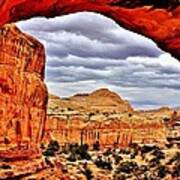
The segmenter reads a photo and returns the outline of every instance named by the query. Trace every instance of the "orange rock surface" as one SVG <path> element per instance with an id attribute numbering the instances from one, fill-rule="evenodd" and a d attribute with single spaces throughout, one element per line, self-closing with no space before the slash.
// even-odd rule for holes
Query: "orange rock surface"
<path id="1" fill-rule="evenodd" d="M 4 143 L 10 147 L 15 146 L 13 145 L 22 141 L 30 142 L 34 143 L 39 142 L 43 134 L 44 130 L 46 115 L 47 94 L 47 90 L 45 85 L 43 82 L 44 75 L 45 57 L 45 53 L 43 45 L 36 40 L 32 37 L 21 32 L 16 26 L 12 24 L 13 25 L 6 25 L 0 29 L 0 96 L 0 147 L 2 150 Z"/>
<path id="2" fill-rule="evenodd" d="M 127 104 L 120 96 L 113 92 L 107 89 L 99 89 L 89 94 L 78 94 L 66 99 L 59 98 L 53 95 L 49 95 L 50 98 L 48 108 L 52 110 L 48 111 L 48 116 L 46 130 L 46 139 L 54 138 L 58 140 L 60 144 L 64 145 L 70 143 L 80 143 L 84 142 L 91 146 L 98 140 L 102 147 L 114 145 L 124 147 L 128 146 L 131 142 L 142 143 L 165 143 L 167 130 L 165 124 L 162 119 L 165 117 L 170 118 L 174 110 L 167 107 L 163 107 L 159 109 L 148 111 L 134 111 L 129 103 Z M 81 105 L 81 108 L 78 107 Z"/>
<path id="3" fill-rule="evenodd" d="M 141 3 L 144 1 L 136 1 L 139 2 L 136 6 L 131 5 L 133 2 L 128 6 L 126 4 L 126 0 L 62 0 L 38 0 L 34 1 L 30 0 L 0 0 L 0 26 L 1 26 L 7 23 L 29 18 L 36 16 L 41 16 L 50 17 L 59 16 L 72 13 L 84 11 L 90 11 L 100 13 L 115 20 L 119 24 L 124 27 L 137 33 L 142 34 L 152 39 L 157 43 L 159 47 L 166 51 L 171 53 L 176 58 L 180 59 L 180 8 L 178 4 L 175 8 L 171 8 L 164 6 L 155 6 L 152 8 L 151 4 L 149 4 Z"/>
<path id="4" fill-rule="evenodd" d="M 119 95 L 114 92 L 110 91 L 110 90 L 105 88 L 101 88 L 89 94 L 77 94 L 71 97 L 63 99 L 61 99 L 58 97 L 51 95 L 49 95 L 48 108 L 50 110 L 56 109 L 58 113 L 58 111 L 65 111 L 65 109 L 70 109 L 72 112 L 75 111 L 74 114 L 81 113 L 79 112 L 94 113 L 100 112 L 103 113 L 103 112 L 110 113 L 115 112 L 119 113 L 128 112 L 130 113 L 133 112 L 133 109 L 128 101 L 122 99 Z"/>
<path id="5" fill-rule="evenodd" d="M 49 125 L 46 131 L 46 140 L 53 138 L 57 139 L 62 146 L 69 143 L 86 143 L 92 147 L 95 142 L 98 141 L 100 142 L 102 148 L 104 147 L 117 145 L 115 146 L 127 147 L 131 143 L 166 143 L 166 131 L 165 126 L 162 122 L 158 120 L 151 121 L 145 120 L 143 122 L 141 117 L 137 117 L 141 120 L 138 122 L 131 117 L 131 120 L 125 119 L 118 119 L 108 120 L 100 122 L 96 121 L 90 121 L 87 123 L 77 117 L 70 120 L 70 125 L 67 120 L 55 117 L 49 117 L 47 121 Z"/>

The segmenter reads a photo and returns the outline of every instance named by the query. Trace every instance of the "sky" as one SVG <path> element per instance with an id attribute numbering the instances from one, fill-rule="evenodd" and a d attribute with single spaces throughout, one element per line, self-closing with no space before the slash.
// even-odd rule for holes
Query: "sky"
<path id="1" fill-rule="evenodd" d="M 180 106 L 180 63 L 174 58 L 170 54 L 166 53 L 159 49 L 153 41 L 142 36 L 124 29 L 115 23 L 114 21 L 99 14 L 83 12 L 49 19 L 43 18 L 36 18 L 17 23 L 18 27 L 23 31 L 34 36 L 45 45 L 47 58 L 46 73 L 46 81 L 49 92 L 53 93 L 62 97 L 66 97 L 78 93 L 88 93 L 100 88 L 107 88 L 118 93 L 123 98 L 129 101 L 137 109 L 148 109 L 157 108 L 161 106 L 169 106 L 176 107 Z"/>

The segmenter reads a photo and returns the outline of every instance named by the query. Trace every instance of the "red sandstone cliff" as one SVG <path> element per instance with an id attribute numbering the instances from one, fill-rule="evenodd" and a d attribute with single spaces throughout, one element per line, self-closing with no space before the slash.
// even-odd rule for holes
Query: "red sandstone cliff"
<path id="1" fill-rule="evenodd" d="M 171 53 L 176 58 L 180 59 L 180 11 L 179 2 L 173 7 L 166 5 L 167 3 L 164 3 L 165 5 L 158 5 L 158 1 L 152 6 L 155 1 L 152 1 L 152 4 L 137 0 L 136 1 L 127 1 L 131 2 L 126 4 L 127 0 L 63 0 L 0 0 L 0 26 L 1 26 L 9 22 L 12 22 L 36 16 L 40 16 L 51 17 L 63 15 L 77 12 L 86 11 L 90 11 L 100 13 L 115 20 L 119 24 L 124 27 L 137 33 L 142 34 L 152 39 L 157 43 L 159 47 L 166 51 Z M 170 3 L 173 1 L 166 1 Z"/>
<path id="2" fill-rule="evenodd" d="M 19 138 L 27 141 L 36 142 L 40 140 L 43 133 L 45 123 L 46 115 L 47 91 L 45 84 L 43 82 L 44 75 L 45 57 L 45 53 L 43 45 L 38 42 L 37 40 L 30 36 L 21 32 L 15 25 L 6 25 L 0 29 L 0 140 L 2 143 L 5 137 L 12 143 Z"/>

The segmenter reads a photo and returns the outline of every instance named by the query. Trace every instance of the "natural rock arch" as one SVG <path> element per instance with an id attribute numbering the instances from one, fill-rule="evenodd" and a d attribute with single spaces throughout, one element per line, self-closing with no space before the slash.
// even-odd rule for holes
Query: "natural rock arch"
<path id="1" fill-rule="evenodd" d="M 152 3 L 145 4 L 143 0 L 139 0 L 133 1 L 129 5 L 126 0 L 33 0 L 0 0 L 0 26 L 4 25 L 4 24 L 21 20 L 30 18 L 35 16 L 39 16 L 50 17 L 59 16 L 76 12 L 86 11 L 90 11 L 99 13 L 104 15 L 114 20 L 123 27 L 130 30 L 146 36 L 150 38 L 156 42 L 160 48 L 166 51 L 171 53 L 176 58 L 180 59 L 180 11 L 179 2 L 174 6 L 170 7 L 168 3 L 166 4 L 154 4 L 154 7 L 148 5 Z"/>

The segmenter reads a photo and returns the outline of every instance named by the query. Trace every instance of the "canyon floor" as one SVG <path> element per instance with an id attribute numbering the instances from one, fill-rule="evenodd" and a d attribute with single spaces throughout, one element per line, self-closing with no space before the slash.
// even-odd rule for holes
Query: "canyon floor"
<path id="1" fill-rule="evenodd" d="M 0 175 L 1 179 L 11 179 L 34 180 L 42 180 L 75 179 L 73 180 L 80 179 L 84 180 L 87 179 L 102 179 L 106 180 L 133 179 L 149 179 L 156 180 L 165 179 L 169 180 L 174 179 L 178 180 L 179 176 L 180 156 L 180 150 L 176 147 L 166 148 L 168 147 L 161 147 L 150 145 L 143 145 L 141 146 L 138 145 L 124 149 L 116 148 L 108 148 L 101 150 L 84 150 L 89 155 L 86 157 L 81 156 L 77 149 L 80 150 L 81 148 L 80 146 L 76 147 L 61 147 L 57 150 L 53 156 L 47 155 L 44 154 L 41 158 L 35 159 L 32 161 L 22 161 L 14 163 L 10 163 L 6 162 L 0 163 L 1 170 L 0 171 Z M 48 150 L 46 149 L 44 152 Z"/>

